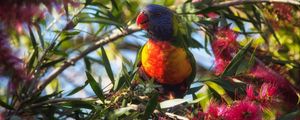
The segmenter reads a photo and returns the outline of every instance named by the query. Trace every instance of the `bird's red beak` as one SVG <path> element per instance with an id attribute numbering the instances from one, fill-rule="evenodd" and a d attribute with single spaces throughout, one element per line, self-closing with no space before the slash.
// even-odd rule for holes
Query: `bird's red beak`
<path id="1" fill-rule="evenodd" d="M 136 23 L 137 25 L 143 29 L 147 29 L 148 27 L 149 18 L 148 17 L 144 12 L 142 12 L 137 16 Z"/>

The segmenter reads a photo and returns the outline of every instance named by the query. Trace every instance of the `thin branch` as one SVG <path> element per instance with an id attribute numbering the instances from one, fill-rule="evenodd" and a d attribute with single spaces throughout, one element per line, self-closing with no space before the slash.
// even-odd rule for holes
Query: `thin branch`
<path id="1" fill-rule="evenodd" d="M 42 83 L 34 93 L 38 93 L 40 92 L 54 79 L 62 72 L 67 68 L 72 65 L 74 65 L 77 61 L 81 59 L 90 53 L 96 50 L 100 47 L 116 40 L 119 38 L 123 37 L 132 33 L 139 31 L 140 29 L 136 27 L 131 27 L 133 28 L 129 28 L 120 32 L 115 32 L 111 35 L 105 38 L 98 40 L 98 42 L 97 42 L 82 52 L 82 53 L 75 57 L 70 59 L 64 63 L 63 64 L 63 65 L 55 69 L 50 73 L 49 77 L 44 80 L 43 79 L 44 83 Z"/>
<path id="2" fill-rule="evenodd" d="M 33 104 L 27 107 L 33 108 L 31 107 L 37 107 L 45 104 L 56 103 L 66 102 L 77 101 L 89 101 L 98 100 L 98 98 L 96 97 L 89 97 L 87 98 L 60 98 L 52 99 L 45 101 L 39 103 Z"/>
<path id="3" fill-rule="evenodd" d="M 300 5 L 300 2 L 296 0 L 230 0 L 232 1 L 228 1 L 217 3 L 212 5 L 212 7 L 225 7 L 238 5 L 242 4 L 253 3 L 260 3 L 264 2 L 275 3 L 284 3 L 296 5 Z"/>

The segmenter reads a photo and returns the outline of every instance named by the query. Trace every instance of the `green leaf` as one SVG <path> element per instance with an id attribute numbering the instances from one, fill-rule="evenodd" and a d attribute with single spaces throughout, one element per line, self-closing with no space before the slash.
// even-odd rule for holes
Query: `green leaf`
<path id="1" fill-rule="evenodd" d="M 41 31 L 41 27 L 38 25 L 36 26 L 37 30 L 37 31 L 41 45 L 43 49 L 45 48 L 44 45 L 44 39 Z"/>
<path id="2" fill-rule="evenodd" d="M 200 85 L 200 86 L 190 88 L 186 93 L 186 95 L 191 94 L 193 94 L 200 90 L 203 86 L 204 85 Z"/>
<path id="3" fill-rule="evenodd" d="M 94 106 L 92 105 L 93 104 L 87 101 L 81 101 L 77 100 L 79 101 L 70 101 L 62 104 L 65 106 L 70 106 L 74 109 L 75 108 L 81 108 L 90 109 L 94 109 Z"/>
<path id="4" fill-rule="evenodd" d="M 116 7 L 116 10 L 119 10 L 118 6 L 115 0 L 111 0 L 112 5 L 115 9 Z"/>
<path id="5" fill-rule="evenodd" d="M 204 85 L 200 90 L 201 92 L 196 95 L 197 97 L 196 101 L 197 99 L 201 99 L 199 101 L 200 106 L 202 107 L 205 112 L 208 106 L 212 96 L 211 97 L 212 92 L 209 90 L 207 85 Z"/>
<path id="6" fill-rule="evenodd" d="M 145 112 L 143 116 L 143 119 L 146 120 L 148 119 L 155 109 L 158 104 L 158 101 L 157 101 L 159 94 L 155 93 L 151 98 L 147 104 L 146 107 Z"/>
<path id="7" fill-rule="evenodd" d="M 86 17 L 82 17 L 84 18 L 80 18 L 78 21 L 78 22 L 85 23 L 97 23 L 111 25 L 115 25 L 121 27 L 119 26 L 124 26 L 122 24 L 111 20 L 112 19 L 101 17 L 96 17 L 98 18 L 94 17 L 96 18 Z"/>
<path id="8" fill-rule="evenodd" d="M 74 94 L 78 92 L 83 89 L 89 84 L 87 80 L 84 85 L 77 87 L 70 92 L 67 96 L 73 95 Z"/>
<path id="9" fill-rule="evenodd" d="M 65 57 L 61 57 L 61 58 L 56 59 L 52 61 L 45 63 L 41 66 L 42 68 L 46 67 L 53 66 L 58 63 L 63 61 L 64 59 L 65 61 Z"/>
<path id="10" fill-rule="evenodd" d="M 104 64 L 104 66 L 108 75 L 108 76 L 110 79 L 113 85 L 114 84 L 114 80 L 115 82 L 113 72 L 111 68 L 110 63 L 108 59 L 107 55 L 104 48 L 102 47 L 101 46 L 101 51 Z"/>
<path id="11" fill-rule="evenodd" d="M 37 57 L 38 51 L 34 50 L 33 51 L 33 52 L 30 56 L 30 58 L 28 64 L 28 70 L 31 70 L 33 68 L 34 64 L 35 61 Z"/>
<path id="12" fill-rule="evenodd" d="M 173 107 L 183 103 L 186 103 L 188 101 L 185 99 L 170 99 L 172 100 L 167 100 L 160 103 L 160 108 L 163 109 Z"/>
<path id="13" fill-rule="evenodd" d="M 37 103 L 42 102 L 48 100 L 53 97 L 60 96 L 63 91 L 59 91 L 59 92 L 56 91 L 52 93 L 44 96 L 41 96 L 33 100 L 35 101 L 32 102 Z"/>
<path id="14" fill-rule="evenodd" d="M 99 99 L 104 103 L 105 99 L 105 97 L 101 88 L 94 78 L 93 77 L 89 72 L 86 72 L 86 75 L 88 80 L 87 80 L 91 87 L 94 92 Z"/>
<path id="15" fill-rule="evenodd" d="M 193 104 L 198 103 L 208 98 L 209 95 L 207 94 L 202 94 L 204 95 L 200 95 L 196 96 L 197 98 L 191 101 L 188 101 L 188 104 Z"/>
<path id="16" fill-rule="evenodd" d="M 227 80 L 219 79 L 217 80 L 211 80 L 211 81 L 216 83 L 221 86 L 222 86 L 222 88 L 228 91 L 233 93 L 236 92 L 235 87 L 232 85 L 237 85 L 237 83 L 234 84 Z"/>
<path id="17" fill-rule="evenodd" d="M 175 0 L 165 0 L 164 3 L 165 6 L 170 6 L 174 4 Z"/>
<path id="18" fill-rule="evenodd" d="M 113 90 L 116 91 L 120 89 L 125 87 L 129 87 L 131 85 L 131 81 L 132 81 L 135 75 L 138 70 L 138 68 L 132 70 L 128 72 L 125 65 L 123 63 L 122 65 L 122 69 L 120 78 L 116 80 L 114 85 Z"/>
<path id="19" fill-rule="evenodd" d="M 4 102 L 0 99 L 0 106 L 4 107 L 5 108 L 10 110 L 14 110 L 14 108 L 10 105 Z"/>
<path id="20" fill-rule="evenodd" d="M 125 114 L 130 112 L 131 110 L 135 110 L 136 108 L 132 106 L 126 106 L 128 107 L 124 107 L 114 110 L 114 112 L 113 116 L 115 117 L 119 117 Z"/>
<path id="21" fill-rule="evenodd" d="M 226 91 L 222 88 L 223 87 L 211 81 L 207 81 L 206 83 L 205 81 L 205 84 L 218 93 L 226 102 L 226 103 L 230 105 L 233 101 L 227 94 Z"/>
<path id="22" fill-rule="evenodd" d="M 300 111 L 299 110 L 295 110 L 297 111 L 294 111 L 285 115 L 281 116 L 278 120 L 293 120 L 297 118 L 299 118 L 300 114 Z"/>
<path id="23" fill-rule="evenodd" d="M 230 76 L 235 74 L 237 70 L 239 65 L 244 58 L 246 54 L 248 49 L 250 48 L 252 44 L 252 40 L 251 40 L 237 53 L 231 61 L 229 65 L 228 65 L 224 71 L 221 76 L 222 78 L 226 76 Z"/>
<path id="24" fill-rule="evenodd" d="M 196 40 L 195 39 L 191 37 L 191 38 L 188 44 L 190 44 L 188 46 L 192 48 L 204 48 L 204 46 Z"/>
<path id="25" fill-rule="evenodd" d="M 88 57 L 84 57 L 84 61 L 87 71 L 89 71 L 90 73 L 91 69 L 91 63 Z"/>
<path id="26" fill-rule="evenodd" d="M 27 27 L 29 28 L 29 32 L 32 44 L 34 49 L 37 50 L 38 46 L 37 47 L 37 43 L 32 30 L 31 27 Z"/>

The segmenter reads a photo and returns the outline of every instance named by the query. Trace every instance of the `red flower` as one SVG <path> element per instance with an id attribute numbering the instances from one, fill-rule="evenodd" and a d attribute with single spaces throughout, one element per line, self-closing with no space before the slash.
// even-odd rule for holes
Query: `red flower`
<path id="1" fill-rule="evenodd" d="M 273 84 L 281 88 L 289 87 L 289 83 L 288 82 L 284 77 L 273 70 L 267 67 L 262 64 L 259 64 L 259 63 L 255 65 L 254 66 L 250 71 L 250 75 L 258 79 L 260 79 L 264 81 L 265 82 Z"/>
<path id="2" fill-rule="evenodd" d="M 213 54 L 214 52 L 215 58 L 215 74 L 218 75 L 223 72 L 226 67 L 230 62 L 233 57 L 238 51 L 238 43 L 236 42 L 237 34 L 232 30 L 227 27 L 223 28 L 219 28 L 216 32 L 215 35 L 215 39 L 212 44 Z"/>
<path id="3" fill-rule="evenodd" d="M 256 100 L 257 99 L 257 95 L 256 94 L 254 85 L 249 85 L 246 89 L 247 99 L 252 100 Z"/>
<path id="4" fill-rule="evenodd" d="M 291 21 L 293 17 L 292 12 L 293 9 L 292 6 L 288 5 L 289 4 L 278 3 L 274 3 L 273 8 L 274 6 L 274 10 L 277 15 L 278 18 L 282 20 L 285 20 L 290 22 Z"/>
<path id="5" fill-rule="evenodd" d="M 0 112 L 0 120 L 5 120 L 4 112 Z"/>
<path id="6" fill-rule="evenodd" d="M 207 120 L 220 120 L 224 118 L 224 113 L 226 110 L 226 106 L 222 104 L 223 105 L 220 105 L 214 102 L 211 102 L 210 105 L 209 105 L 207 110 L 204 114 L 204 119 Z"/>
<path id="7" fill-rule="evenodd" d="M 262 112 L 260 106 L 255 104 L 254 102 L 248 101 L 238 101 L 232 106 L 227 108 L 224 116 L 225 118 L 223 119 L 228 120 L 262 120 Z"/>
<path id="8" fill-rule="evenodd" d="M 261 106 L 265 107 L 269 107 L 269 106 L 276 101 L 274 101 L 278 95 L 276 86 L 272 85 L 274 84 L 263 83 L 259 89 L 255 89 L 255 86 L 253 85 L 249 85 L 246 90 L 246 94 L 247 94 L 246 100 L 253 101 L 255 101 L 261 104 Z"/>
<path id="9" fill-rule="evenodd" d="M 262 84 L 260 91 L 259 97 L 261 98 L 259 99 L 266 99 L 270 98 L 274 96 L 276 96 L 277 90 L 277 89 L 273 84 L 269 84 L 266 83 Z"/>
<path id="10" fill-rule="evenodd" d="M 266 83 L 272 84 L 275 88 L 273 89 L 277 88 L 280 92 L 280 96 L 282 96 L 284 100 L 283 101 L 292 105 L 296 104 L 298 100 L 298 97 L 294 90 L 293 86 L 291 85 L 287 79 L 286 79 L 281 75 L 277 72 L 276 72 L 270 68 L 267 67 L 262 64 L 258 63 L 250 70 L 250 75 L 257 79 L 261 80 Z M 276 91 L 275 89 L 274 91 Z"/>
<path id="11" fill-rule="evenodd" d="M 62 2 L 58 2 L 58 0 L 6 0 L 8 1 L 3 0 L 1 1 L 0 2 L 0 19 L 2 22 L 11 26 L 15 26 L 16 25 L 24 22 L 27 23 L 32 23 L 33 18 L 35 18 L 39 19 L 44 17 L 44 12 L 47 10 L 43 9 L 42 10 L 41 4 L 42 4 L 49 8 L 48 9 L 52 8 L 51 6 L 55 5 L 57 6 L 61 6 L 61 4 L 67 5 L 65 4 L 70 3 L 75 6 L 79 4 L 77 4 L 74 2 L 70 0 L 62 0 Z"/>
<path id="12" fill-rule="evenodd" d="M 222 59 L 217 59 L 216 57 L 215 62 L 215 66 L 214 71 L 216 75 L 220 75 L 224 70 L 230 62 L 231 61 L 227 61 Z"/>

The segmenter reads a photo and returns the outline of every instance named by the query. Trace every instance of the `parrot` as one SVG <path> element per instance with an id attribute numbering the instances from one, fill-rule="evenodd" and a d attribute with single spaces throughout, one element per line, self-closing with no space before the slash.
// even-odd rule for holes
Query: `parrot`
<path id="1" fill-rule="evenodd" d="M 144 44 L 140 50 L 139 54 L 140 58 L 139 72 L 144 80 L 154 80 L 154 82 L 162 86 L 161 89 L 158 90 L 160 94 L 167 96 L 168 99 L 178 98 L 182 98 L 195 78 L 196 72 L 195 58 L 188 48 L 197 46 L 197 41 L 191 38 L 188 27 L 188 23 L 181 19 L 180 16 L 168 8 L 160 5 L 150 4 L 143 8 L 137 17 L 136 23 L 139 27 L 147 32 L 149 37 L 148 41 Z"/>

